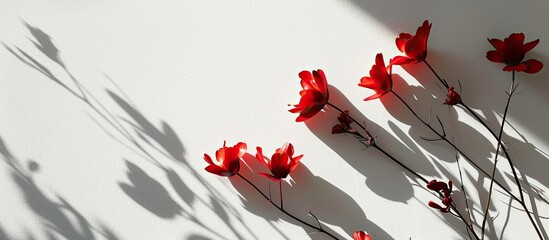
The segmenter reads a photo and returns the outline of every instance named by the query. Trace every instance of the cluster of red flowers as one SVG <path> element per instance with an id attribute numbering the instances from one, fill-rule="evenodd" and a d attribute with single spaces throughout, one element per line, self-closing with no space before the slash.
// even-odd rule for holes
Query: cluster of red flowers
<path id="1" fill-rule="evenodd" d="M 407 33 L 402 33 L 396 38 L 395 42 L 398 49 L 403 55 L 393 57 L 386 66 L 382 52 L 376 55 L 374 64 L 369 71 L 369 76 L 362 77 L 357 85 L 376 91 L 373 95 L 366 97 L 365 101 L 377 99 L 388 93 L 394 93 L 393 88 L 392 69 L 393 65 L 401 65 L 423 62 L 431 67 L 427 62 L 427 44 L 432 24 L 425 20 L 414 35 Z M 359 136 L 355 129 L 351 128 L 351 123 L 356 121 L 350 117 L 348 111 L 343 111 L 329 103 L 329 95 L 327 79 L 323 71 L 319 69 L 315 71 L 303 71 L 299 73 L 302 89 L 300 93 L 300 103 L 292 105 L 291 113 L 299 113 L 296 122 L 302 122 L 311 118 L 324 109 L 327 104 L 342 112 L 338 118 L 339 123 L 332 127 L 332 134 L 350 133 Z M 506 64 L 502 71 L 524 72 L 530 74 L 539 72 L 543 68 L 543 64 L 536 59 L 523 60 L 527 52 L 531 50 L 539 43 L 539 39 L 524 44 L 525 37 L 523 33 L 513 33 L 502 41 L 495 38 L 487 40 L 496 49 L 487 52 L 486 57 L 489 61 Z M 257 147 L 256 159 L 268 167 L 271 173 L 258 173 L 273 181 L 279 182 L 295 169 L 303 155 L 293 157 L 294 149 L 291 144 L 286 143 L 282 148 L 277 149 L 270 159 L 263 156 L 262 148 Z M 238 174 L 241 158 L 246 152 L 246 143 L 239 143 L 232 147 L 226 147 L 225 143 L 216 153 L 216 161 L 214 161 L 205 153 L 204 158 L 209 165 L 206 170 L 217 175 L 230 177 Z M 451 212 L 453 201 L 451 196 L 452 188 L 452 180 L 447 183 L 433 180 L 427 184 L 427 188 L 441 194 L 442 206 L 430 200 L 428 205 L 445 213 Z M 443 104 L 450 106 L 463 103 L 460 93 L 456 92 L 454 88 L 450 86 L 431 69 L 447 90 L 447 95 Z M 370 236 L 361 230 L 353 233 L 353 240 L 371 240 Z"/>
<path id="2" fill-rule="evenodd" d="M 294 158 L 294 149 L 293 145 L 289 143 L 285 143 L 282 148 L 278 148 L 272 156 L 271 159 L 264 157 L 262 151 L 261 147 L 257 147 L 256 159 L 269 168 L 272 174 L 264 173 L 258 173 L 263 176 L 264 176 L 273 181 L 278 182 L 287 177 L 289 173 L 295 169 L 303 155 L 300 155 Z M 223 147 L 216 151 L 216 161 L 213 161 L 208 154 L 204 154 L 204 159 L 209 165 L 204 169 L 207 171 L 214 174 L 225 177 L 231 177 L 238 174 L 240 167 L 240 162 L 247 151 L 247 145 L 241 141 L 232 147 L 226 147 L 226 143 L 224 142 Z"/>

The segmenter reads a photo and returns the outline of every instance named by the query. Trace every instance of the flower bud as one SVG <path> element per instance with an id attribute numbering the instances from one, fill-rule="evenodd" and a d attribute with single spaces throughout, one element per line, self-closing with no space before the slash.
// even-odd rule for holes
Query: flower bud
<path id="1" fill-rule="evenodd" d="M 436 203 L 432 201 L 429 201 L 428 204 L 431 208 L 440 209 L 442 209 L 442 207 Z"/>
<path id="2" fill-rule="evenodd" d="M 344 127 L 340 124 L 336 124 L 338 125 L 334 125 L 331 132 L 333 134 L 338 134 L 345 133 L 347 132 Z"/>
<path id="3" fill-rule="evenodd" d="M 455 92 L 453 87 L 450 87 L 448 90 L 447 98 L 443 104 L 447 105 L 452 106 L 460 102 L 461 101 L 461 97 L 456 91 Z"/>

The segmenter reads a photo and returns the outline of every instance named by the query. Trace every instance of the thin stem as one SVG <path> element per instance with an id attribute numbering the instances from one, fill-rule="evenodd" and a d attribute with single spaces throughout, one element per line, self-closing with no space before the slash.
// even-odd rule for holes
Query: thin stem
<path id="1" fill-rule="evenodd" d="M 373 138 L 373 136 L 369 133 L 364 125 L 352 117 L 347 113 L 335 105 L 329 102 L 327 102 L 327 106 L 328 105 L 332 107 L 341 113 L 344 114 L 355 123 L 367 134 L 369 138 Z"/>
<path id="2" fill-rule="evenodd" d="M 282 185 L 282 181 L 280 181 L 279 184 L 280 200 L 280 208 L 283 209 L 283 200 Z"/>
<path id="3" fill-rule="evenodd" d="M 418 173 L 410 168 L 400 161 L 394 157 L 374 142 L 369 146 L 373 147 L 382 153 L 387 157 L 400 166 L 421 180 L 425 185 L 429 183 L 429 181 Z M 457 215 L 466 226 L 468 231 L 472 232 L 476 240 L 480 239 L 475 232 L 471 223 L 466 220 L 457 209 L 454 203 L 449 207 L 457 213 Z M 346 114 L 351 120 L 357 124 L 371 137 L 366 129 L 357 121 L 343 111 L 335 105 L 329 104 L 333 107 L 340 112 Z M 361 138 L 366 138 L 361 134 L 356 131 L 356 135 Z M 440 192 L 437 192 L 440 198 L 442 199 L 442 196 Z"/>
<path id="4" fill-rule="evenodd" d="M 435 129 L 428 123 L 426 122 L 420 117 L 417 114 L 397 93 L 391 90 L 391 93 L 393 93 L 409 110 L 416 118 L 434 133 L 442 140 L 451 146 L 462 156 L 472 165 L 476 168 L 481 172 L 491 179 L 491 175 L 484 170 L 477 164 L 467 155 L 447 138 L 448 137 L 440 133 Z M 517 201 L 520 201 L 519 198 L 514 195 L 511 191 L 507 189 L 498 181 L 494 179 L 494 183 L 497 185 L 510 196 Z"/>
<path id="5" fill-rule="evenodd" d="M 512 71 L 512 82 L 508 94 L 507 102 L 505 108 L 503 116 L 501 125 L 499 130 L 499 134 L 497 139 L 497 143 L 496 154 L 494 160 L 494 166 L 492 172 L 492 180 L 490 183 L 489 191 L 487 201 L 486 207 L 484 212 L 484 216 L 482 224 L 482 235 L 484 239 L 485 226 L 488 216 L 489 207 L 491 202 L 491 196 L 493 188 L 493 177 L 495 173 L 497 166 L 500 148 L 504 148 L 502 145 L 502 137 L 507 115 L 512 97 L 516 89 L 515 80 L 515 71 Z M 542 235 L 530 214 L 529 211 L 526 211 L 537 233 L 539 238 L 543 239 Z M 519 190 L 522 195 L 522 189 L 519 189 Z"/>
<path id="6" fill-rule="evenodd" d="M 458 152 L 456 150 L 455 156 L 459 174 L 460 182 L 460 187 L 463 193 L 464 200 L 468 215 L 469 222 L 472 222 L 471 211 L 471 210 L 468 203 L 467 195 L 465 187 L 463 183 L 463 176 L 460 164 Z M 455 144 L 455 128 L 453 123 L 450 119 L 450 123 L 452 131 L 452 143 Z M 451 113 L 449 107 L 448 109 L 448 115 L 452 114 Z"/>
<path id="7" fill-rule="evenodd" d="M 407 166 L 391 155 L 375 143 L 371 146 L 373 147 L 385 155 L 389 158 L 394 162 L 405 169 L 412 174 L 417 177 L 421 180 L 426 184 L 430 182 L 427 179 L 420 175 L 415 171 L 411 169 Z"/>
<path id="8" fill-rule="evenodd" d="M 431 66 L 426 60 L 423 60 L 423 61 L 428 67 L 435 75 L 441 84 L 443 84 L 448 90 L 449 86 L 448 83 L 438 75 L 438 74 Z"/>
<path id="9" fill-rule="evenodd" d="M 541 232 L 534 220 L 531 213 L 526 204 L 520 181 L 512 160 L 506 148 L 502 144 L 495 132 L 488 125 L 485 120 L 484 120 L 471 108 L 462 101 L 464 100 L 460 100 L 458 104 L 462 106 L 480 123 L 485 127 L 498 142 L 498 149 L 501 147 L 504 154 L 509 164 L 516 184 L 519 191 L 520 200 L 515 197 L 513 197 L 523 208 L 528 216 L 538 235 L 541 239 Z M 441 78 L 431 65 L 425 60 L 423 61 L 432 72 L 436 76 L 440 83 L 444 85 L 448 90 L 449 86 L 445 80 Z M 513 80 L 515 73 L 513 70 Z M 499 184 L 496 182 L 497 186 Z"/>
<path id="10" fill-rule="evenodd" d="M 320 227 L 316 227 L 296 217 L 292 214 L 288 212 L 280 206 L 281 207 L 278 206 L 273 202 L 256 186 L 250 181 L 246 178 L 238 173 L 237 172 L 237 176 L 238 176 L 250 185 L 258 192 L 276 208 L 278 209 L 285 214 L 295 220 L 307 226 L 325 234 L 333 238 L 334 239 L 338 239 L 337 237 Z"/>
<path id="11" fill-rule="evenodd" d="M 415 171 L 411 169 L 380 147 L 375 143 L 372 145 L 370 145 L 381 152 L 394 162 L 408 171 L 418 178 L 426 184 L 430 183 L 429 182 L 429 181 Z M 457 207 L 453 203 L 450 208 L 455 211 L 457 215 L 466 226 L 468 230 L 468 231 L 472 232 L 476 239 L 480 239 L 476 233 L 475 232 L 472 226 L 463 216 L 457 209 Z M 438 193 L 440 198 L 442 198 L 442 196 L 439 191 Z"/>

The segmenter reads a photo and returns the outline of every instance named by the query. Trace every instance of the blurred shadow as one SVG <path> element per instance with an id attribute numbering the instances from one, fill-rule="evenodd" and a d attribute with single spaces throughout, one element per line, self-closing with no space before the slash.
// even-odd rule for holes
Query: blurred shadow
<path id="1" fill-rule="evenodd" d="M 212 213 L 219 217 L 238 239 L 245 238 L 234 225 L 233 219 L 237 219 L 250 236 L 258 239 L 249 228 L 242 223 L 241 217 L 232 204 L 228 202 L 197 172 L 189 166 L 184 156 L 185 150 L 181 141 L 173 129 L 168 123 L 161 121 L 161 129 L 154 126 L 126 96 L 122 90 L 109 76 L 104 75 L 115 87 L 119 94 L 110 89 L 105 90 L 111 98 L 125 112 L 125 116 L 120 116 L 108 108 L 75 77 L 61 59 L 59 50 L 52 41 L 50 36 L 42 30 L 23 21 L 23 25 L 29 30 L 33 38 L 28 38 L 40 52 L 53 62 L 46 64 L 40 62 L 28 52 L 18 47 L 3 43 L 4 47 L 14 56 L 28 66 L 36 70 L 75 97 L 91 110 L 90 118 L 109 136 L 124 147 L 135 153 L 153 165 L 164 171 L 171 186 L 164 186 L 158 181 L 149 176 L 146 172 L 135 164 L 127 160 L 129 183 L 119 182 L 120 189 L 134 201 L 146 210 L 160 218 L 171 219 L 177 216 L 184 217 L 202 228 L 203 233 L 209 233 L 221 239 L 227 239 L 231 237 L 222 235 L 212 228 L 203 220 L 198 218 L 198 213 L 193 210 L 200 204 L 210 209 Z M 198 197 L 180 175 L 184 173 L 185 179 L 193 178 L 199 184 L 193 187 L 204 188 L 210 196 L 206 199 Z M 159 154 L 179 164 L 182 169 L 175 170 L 156 157 Z M 71 239 L 82 239 L 68 228 L 61 222 L 58 228 Z M 172 188 L 187 206 L 183 208 L 168 192 L 168 187 Z M 45 66 L 52 64 L 62 69 L 65 76 L 57 76 Z M 55 215 L 55 211 L 41 212 L 45 218 L 52 217 L 58 219 L 59 214 Z M 13 165 L 10 155 L 6 152 L 2 152 L 8 164 Z M 24 185 L 25 181 L 15 179 L 18 183 L 30 189 L 32 185 Z M 229 211 L 220 212 L 220 206 Z M 105 235 L 112 235 L 111 231 L 106 231 Z M 29 194 L 36 193 L 29 190 Z M 20 169 L 11 167 L 16 171 Z"/>

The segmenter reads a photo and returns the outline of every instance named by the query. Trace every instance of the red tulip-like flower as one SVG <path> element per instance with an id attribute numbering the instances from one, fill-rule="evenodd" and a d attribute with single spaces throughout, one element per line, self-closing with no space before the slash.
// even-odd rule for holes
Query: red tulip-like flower
<path id="1" fill-rule="evenodd" d="M 498 63 L 504 63 L 507 65 L 502 69 L 505 71 L 513 71 L 531 73 L 537 73 L 543 68 L 543 64 L 539 61 L 534 59 L 523 61 L 525 54 L 532 49 L 539 43 L 539 39 L 526 43 L 524 43 L 525 37 L 524 33 L 513 33 L 503 40 L 497 39 L 487 39 L 495 49 L 495 50 L 488 51 L 486 56 L 488 60 Z"/>
<path id="2" fill-rule="evenodd" d="M 397 56 L 391 60 L 391 64 L 400 65 L 416 62 L 416 63 L 424 61 L 427 56 L 427 44 L 430 31 L 431 25 L 428 20 L 425 20 L 421 26 L 417 30 L 416 35 L 412 36 L 411 34 L 407 33 L 401 33 L 396 40 L 396 44 L 398 48 L 406 56 Z"/>
<path id="3" fill-rule="evenodd" d="M 224 141 L 223 147 L 216 151 L 216 161 L 213 161 L 208 154 L 204 154 L 204 160 L 210 165 L 205 168 L 206 171 L 221 176 L 230 177 L 235 175 L 239 172 L 240 168 L 240 160 L 247 150 L 247 145 L 241 141 L 232 147 L 226 147 L 226 142 Z"/>
<path id="4" fill-rule="evenodd" d="M 257 151 L 256 158 L 261 162 L 267 166 L 270 170 L 272 174 L 264 173 L 258 173 L 273 181 L 278 182 L 287 177 L 289 173 L 295 169 L 299 163 L 303 155 L 293 157 L 294 151 L 293 145 L 289 143 L 285 143 L 282 148 L 278 148 L 272 156 L 270 160 L 263 155 L 261 147 L 257 147 Z"/>
<path id="5" fill-rule="evenodd" d="M 355 231 L 353 234 L 353 240 L 371 240 L 371 237 L 369 235 L 362 231 Z"/>
<path id="6" fill-rule="evenodd" d="M 461 100 L 461 96 L 455 91 L 453 87 L 450 87 L 448 90 L 447 98 L 443 104 L 445 104 L 451 106 L 456 104 L 460 102 Z"/>
<path id="7" fill-rule="evenodd" d="M 375 65 L 373 65 L 370 71 L 370 76 L 363 77 L 358 85 L 362 87 L 373 89 L 376 93 L 364 99 L 366 101 L 379 98 L 391 90 L 393 85 L 391 76 L 392 70 L 392 64 L 386 67 L 384 62 L 383 55 L 379 52 L 376 56 Z"/>
<path id="8" fill-rule="evenodd" d="M 324 72 L 319 69 L 312 72 L 307 71 L 303 71 L 298 74 L 301 79 L 301 85 L 303 89 L 300 92 L 301 98 L 299 104 L 292 105 L 296 108 L 294 108 L 289 110 L 290 112 L 295 113 L 300 112 L 299 116 L 296 118 L 296 122 L 301 122 L 306 120 L 312 117 L 317 113 L 323 109 L 328 102 L 329 95 L 327 85 L 327 81 Z"/>

